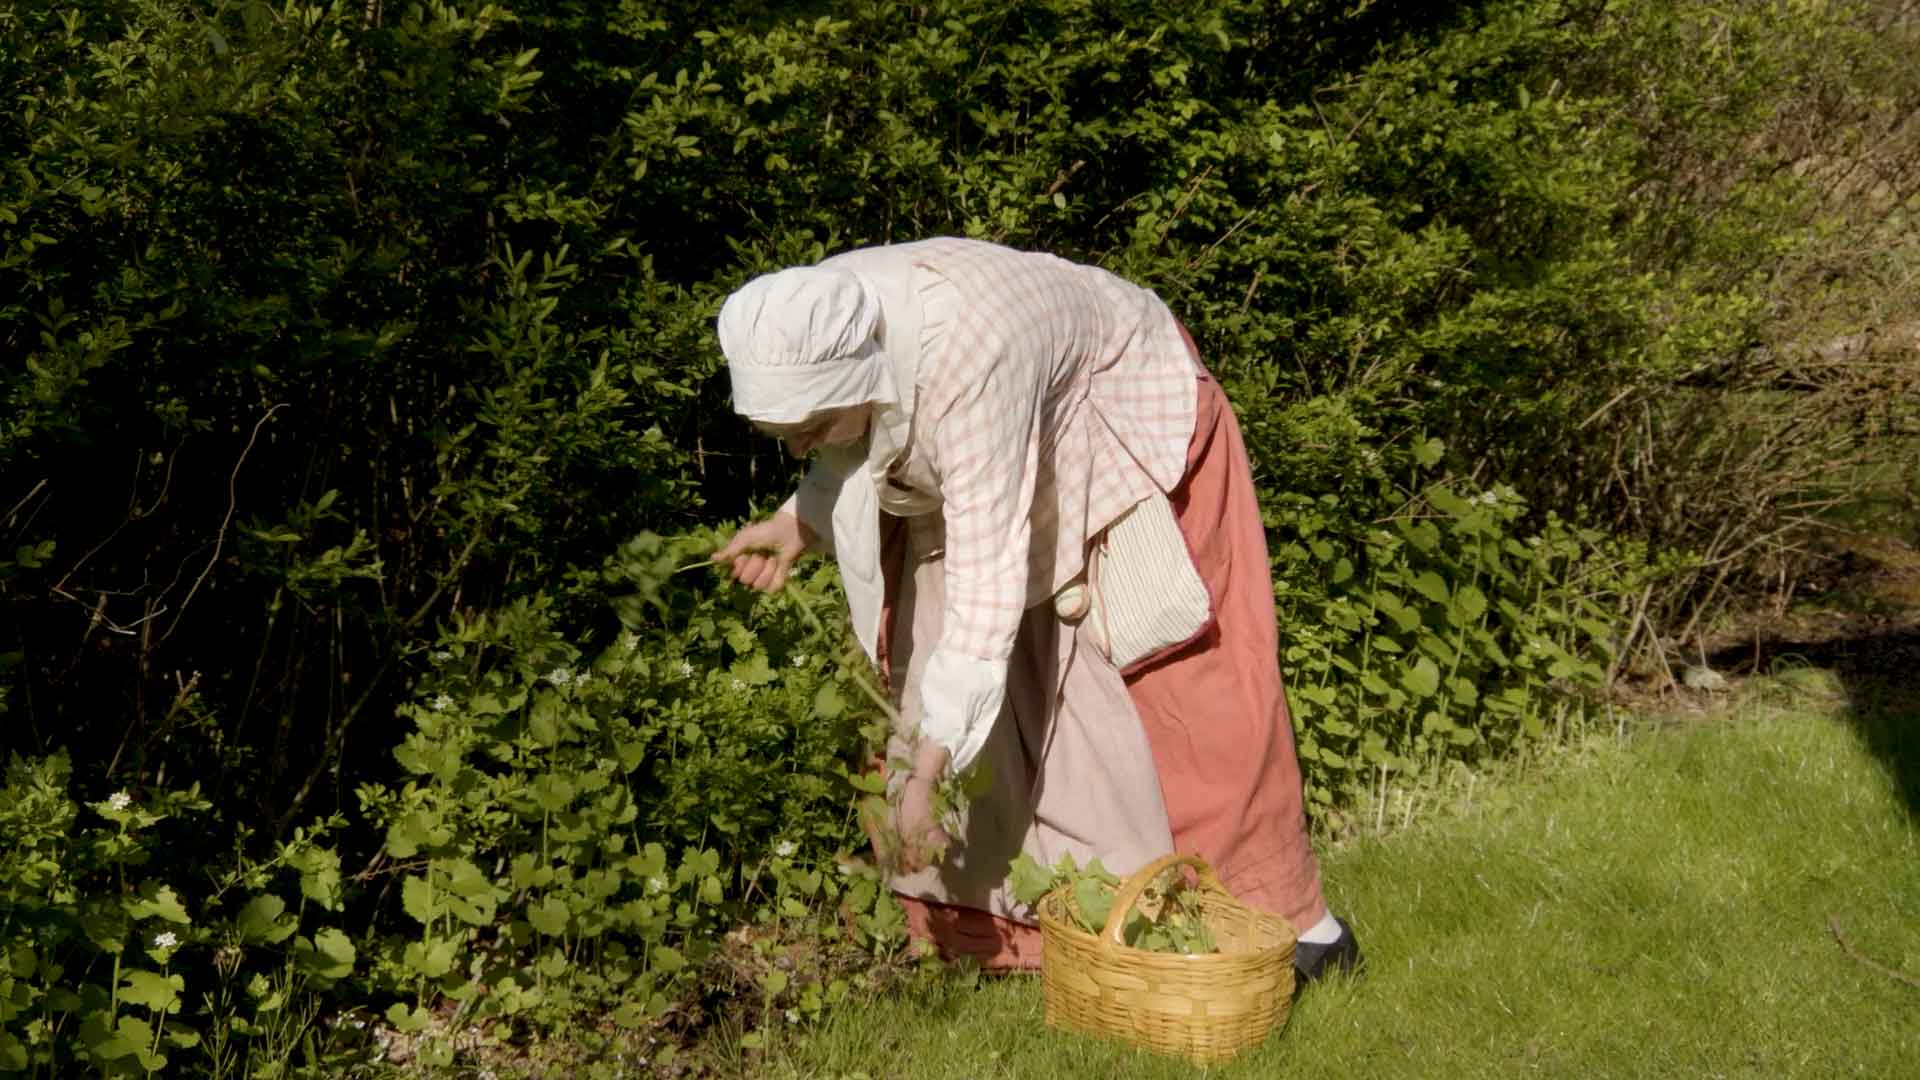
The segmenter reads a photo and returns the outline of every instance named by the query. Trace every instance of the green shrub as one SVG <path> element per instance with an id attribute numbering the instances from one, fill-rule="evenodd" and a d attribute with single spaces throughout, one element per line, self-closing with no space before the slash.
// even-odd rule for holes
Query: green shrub
<path id="1" fill-rule="evenodd" d="M 554 606 L 543 596 L 455 624 L 440 640 L 417 702 L 402 708 L 411 729 L 394 752 L 407 778 L 399 786 L 365 785 L 357 793 L 367 819 L 384 830 L 382 878 L 395 878 L 410 928 L 391 935 L 376 964 L 376 982 L 415 1001 L 393 1005 L 386 1017 L 403 1034 L 426 1028 L 438 1001 L 460 1002 L 456 1024 L 564 1026 L 576 1015 L 606 1013 L 630 1028 L 655 1022 L 697 990 L 731 929 L 756 924 L 812 953 L 852 950 L 872 959 L 904 944 L 902 915 L 871 870 L 831 870 L 859 841 L 846 776 L 866 767 L 851 751 L 867 743 L 840 658 L 845 636 L 823 639 L 820 613 L 839 602 L 822 567 L 797 577 L 775 598 L 734 588 L 714 569 L 674 580 L 673 566 L 698 567 L 716 538 L 698 533 L 668 545 L 649 535 L 626 544 L 601 575 L 623 597 L 627 627 L 587 654 L 557 631 Z M 766 1008 L 819 1010 L 836 991 L 832 970 L 809 981 L 789 970 L 763 987 Z M 449 1061 L 453 1043 L 444 1040 L 430 1054 Z"/>
<path id="2" fill-rule="evenodd" d="M 224 867 L 188 867 L 171 857 L 210 807 L 196 785 L 180 791 L 118 792 L 83 807 L 70 798 L 71 770 L 64 753 L 33 760 L 12 758 L 0 791 L 0 1065 L 0 1071 L 62 1076 L 82 1065 L 108 1075 L 148 1075 L 168 1068 L 208 1075 L 275 1075 L 303 1051 L 311 1065 L 325 991 L 354 974 L 358 951 L 340 924 L 342 883 L 338 857 L 327 842 L 342 823 L 336 819 L 296 833 L 265 860 L 249 859 L 241 836 Z"/>

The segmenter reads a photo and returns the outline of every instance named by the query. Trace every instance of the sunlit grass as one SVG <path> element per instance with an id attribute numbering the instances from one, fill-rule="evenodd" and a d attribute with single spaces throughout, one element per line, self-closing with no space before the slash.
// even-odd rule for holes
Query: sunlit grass
<path id="1" fill-rule="evenodd" d="M 1366 975 L 1306 991 L 1279 1037 L 1211 1075 L 1257 1077 L 1686 1076 L 1908 1076 L 1920 1060 L 1920 990 L 1846 955 L 1828 928 L 1835 917 L 1858 952 L 1884 965 L 1920 975 L 1920 830 L 1894 773 L 1914 769 L 1913 712 L 1850 716 L 1830 692 L 1807 696 L 1780 684 L 1714 716 L 1589 742 L 1523 775 L 1491 783 L 1389 836 L 1360 839 L 1323 856 L 1334 904 L 1357 925 L 1371 962 Z M 1179 1077 L 1192 1067 L 1044 1028 L 1038 981 L 950 978 L 918 993 L 835 1014 L 819 1030 L 782 1040 L 750 1070 L 763 1075 L 850 1077 Z M 1873 751 L 1858 725 L 1877 725 Z"/>

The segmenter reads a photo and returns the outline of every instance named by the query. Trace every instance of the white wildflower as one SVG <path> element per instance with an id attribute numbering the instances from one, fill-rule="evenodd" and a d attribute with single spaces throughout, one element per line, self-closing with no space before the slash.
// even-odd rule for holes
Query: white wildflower
<path id="1" fill-rule="evenodd" d="M 790 858 L 797 850 L 797 846 L 792 840 L 782 840 L 775 846 L 775 855 L 781 858 Z"/>
<path id="2" fill-rule="evenodd" d="M 126 811 L 130 806 L 132 801 L 130 796 L 124 792 L 117 792 L 108 799 L 107 803 L 110 809 L 117 812 Z"/>
<path id="3" fill-rule="evenodd" d="M 639 648 L 640 639 L 637 634 L 631 631 L 623 633 L 620 639 L 620 644 L 622 648 L 628 651 L 633 651 Z"/>
<path id="4" fill-rule="evenodd" d="M 683 660 L 678 664 L 677 669 L 681 677 L 688 678 L 694 674 L 694 667 L 689 661 Z"/>
<path id="5" fill-rule="evenodd" d="M 452 707 L 455 702 L 448 693 L 442 692 L 437 695 L 430 704 L 430 708 L 434 711 L 439 712 L 443 712 Z"/>
<path id="6" fill-rule="evenodd" d="M 453 655 L 449 650 L 436 650 L 430 654 L 431 658 L 434 662 L 443 663 L 452 659 Z"/>
<path id="7" fill-rule="evenodd" d="M 646 885 L 649 895 L 657 894 L 667 890 L 669 883 L 667 878 L 662 874 L 654 874 L 647 878 Z"/>
<path id="8" fill-rule="evenodd" d="M 747 684 L 740 678 L 734 678 L 730 680 L 730 688 L 736 691 L 743 691 L 747 688 Z"/>
<path id="9" fill-rule="evenodd" d="M 575 679 L 574 673 L 564 666 L 558 666 L 543 676 L 544 680 L 559 688 L 564 688 L 574 683 Z"/>
<path id="10" fill-rule="evenodd" d="M 794 668 L 802 668 L 806 666 L 810 659 L 809 655 L 805 653 L 796 653 L 791 659 L 791 663 Z"/>
<path id="11" fill-rule="evenodd" d="M 785 1017 L 788 1023 L 793 1024 L 797 1024 L 801 1018 L 798 1010 L 794 1008 L 790 1008 L 785 1011 Z"/>
<path id="12" fill-rule="evenodd" d="M 164 950 L 175 948 L 178 944 L 178 937 L 172 931 L 163 931 L 154 938 L 153 944 L 155 948 Z"/>

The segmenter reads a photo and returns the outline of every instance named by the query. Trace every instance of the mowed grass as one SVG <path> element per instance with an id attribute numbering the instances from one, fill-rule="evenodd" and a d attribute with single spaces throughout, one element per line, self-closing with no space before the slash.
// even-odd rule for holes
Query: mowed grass
<path id="1" fill-rule="evenodd" d="M 1918 712 L 1908 697 L 1849 706 L 1833 681 L 1802 676 L 1795 684 L 1773 681 L 1717 712 L 1590 740 L 1415 818 L 1410 828 L 1345 845 L 1322 856 L 1331 900 L 1357 927 L 1370 962 L 1364 976 L 1311 987 L 1299 997 L 1287 1027 L 1259 1049 L 1209 1074 L 1224 1077 L 1920 1077 L 1920 989 L 1859 959 L 1920 977 L 1920 829 L 1913 804 Z M 756 1076 L 1034 1078 L 1188 1077 L 1194 1067 L 1044 1027 L 1039 980 L 949 977 L 921 990 L 835 1013 L 815 1031 L 787 1036 L 741 1065 Z M 1845 951 L 1829 927 L 1836 918 L 1857 956 Z"/>

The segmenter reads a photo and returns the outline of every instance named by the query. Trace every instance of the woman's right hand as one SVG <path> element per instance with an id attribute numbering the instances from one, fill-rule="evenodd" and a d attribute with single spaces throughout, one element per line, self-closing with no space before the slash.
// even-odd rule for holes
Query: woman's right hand
<path id="1" fill-rule="evenodd" d="M 731 563 L 731 576 L 738 582 L 763 592 L 776 592 L 783 586 L 795 561 L 814 545 L 817 535 L 792 513 L 780 512 L 768 518 L 742 528 L 720 549 L 710 556 L 715 563 Z"/>

